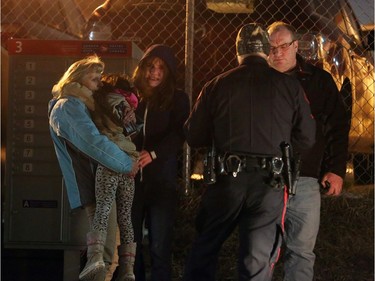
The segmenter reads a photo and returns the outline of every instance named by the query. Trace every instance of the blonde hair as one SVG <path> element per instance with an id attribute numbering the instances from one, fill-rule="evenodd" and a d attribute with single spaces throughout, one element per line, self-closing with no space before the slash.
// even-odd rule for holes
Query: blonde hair
<path id="1" fill-rule="evenodd" d="M 96 55 L 90 56 L 75 62 L 71 65 L 58 82 L 53 89 L 53 93 L 56 98 L 60 98 L 64 88 L 68 84 L 74 82 L 80 83 L 85 75 L 92 72 L 98 73 L 102 74 L 105 66 L 103 61 Z"/>

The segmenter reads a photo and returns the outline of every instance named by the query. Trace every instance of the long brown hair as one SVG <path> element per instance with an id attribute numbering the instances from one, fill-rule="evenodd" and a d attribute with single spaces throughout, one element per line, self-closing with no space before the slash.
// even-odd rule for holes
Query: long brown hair
<path id="1" fill-rule="evenodd" d="M 171 108 L 175 89 L 175 78 L 171 73 L 165 61 L 160 58 L 155 56 L 151 56 L 146 59 L 141 61 L 134 72 L 133 79 L 134 85 L 138 91 L 141 100 L 148 102 L 149 108 L 162 110 L 163 111 Z M 147 65 L 153 62 L 157 58 L 163 61 L 164 65 L 164 75 L 163 80 L 160 85 L 154 88 L 149 87 L 148 83 L 146 79 L 147 69 Z"/>

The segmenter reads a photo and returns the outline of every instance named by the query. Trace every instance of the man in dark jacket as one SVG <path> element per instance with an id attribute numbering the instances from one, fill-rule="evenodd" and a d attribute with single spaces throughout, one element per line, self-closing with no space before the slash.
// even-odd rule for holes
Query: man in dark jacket
<path id="1" fill-rule="evenodd" d="M 214 161 L 223 163 L 225 172 L 217 175 L 217 181 L 208 187 L 204 194 L 196 221 L 197 235 L 185 268 L 184 281 L 214 281 L 218 255 L 221 246 L 238 224 L 239 227 L 239 280 L 253 280 L 266 281 L 272 278 L 273 268 L 278 256 L 281 239 L 285 192 L 277 171 L 280 166 L 282 153 L 280 147 L 280 143 L 293 141 L 303 147 L 311 147 L 315 139 L 315 124 L 302 89 L 298 81 L 269 67 L 266 59 L 269 52 L 268 34 L 258 24 L 248 24 L 240 29 L 236 42 L 237 55 L 239 66 L 218 76 L 205 85 L 185 126 L 185 132 L 188 144 L 193 147 L 209 147 L 213 143 L 218 156 Z"/>
<path id="2" fill-rule="evenodd" d="M 296 196 L 289 198 L 285 223 L 285 239 L 286 247 L 284 268 L 285 274 L 284 280 L 293 281 L 313 281 L 313 269 L 315 258 L 313 251 L 319 228 L 320 220 L 320 209 L 321 199 L 319 182 L 327 190 L 326 195 L 338 196 L 341 192 L 346 168 L 348 141 L 349 124 L 344 105 L 334 81 L 329 73 L 303 61 L 302 57 L 297 54 L 298 44 L 295 31 L 293 27 L 282 22 L 276 22 L 268 28 L 271 47 L 269 58 L 270 65 L 280 71 L 298 79 L 304 89 L 310 103 L 311 111 L 316 121 L 316 143 L 311 149 L 301 151 L 301 165 L 300 178 L 297 184 Z M 321 170 L 323 158 L 325 169 Z"/>

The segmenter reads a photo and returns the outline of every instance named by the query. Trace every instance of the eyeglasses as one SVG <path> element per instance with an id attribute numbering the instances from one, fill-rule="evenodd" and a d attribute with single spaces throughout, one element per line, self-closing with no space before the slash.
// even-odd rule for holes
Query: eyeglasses
<path id="1" fill-rule="evenodd" d="M 279 50 L 284 51 L 288 49 L 296 40 L 294 40 L 288 43 L 285 43 L 281 45 L 277 46 L 270 46 L 270 50 L 272 53 L 276 52 L 277 49 L 281 49 Z"/>

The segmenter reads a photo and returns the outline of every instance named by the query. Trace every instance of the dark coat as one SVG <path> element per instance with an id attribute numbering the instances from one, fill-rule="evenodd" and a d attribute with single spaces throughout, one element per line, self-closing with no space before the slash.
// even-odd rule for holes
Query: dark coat
<path id="1" fill-rule="evenodd" d="M 178 166 L 177 159 L 178 152 L 181 152 L 185 138 L 183 132 L 183 125 L 189 114 L 190 106 L 189 99 L 186 93 L 177 90 L 174 95 L 171 109 L 162 111 L 152 109 L 148 109 L 146 118 L 144 120 L 144 126 L 145 134 L 142 132 L 138 134 L 134 141 L 138 151 L 145 150 L 149 152 L 154 151 L 157 157 L 148 165 L 143 170 L 143 179 L 153 179 L 153 180 L 169 178 L 170 179 L 177 177 L 177 170 Z M 137 116 L 144 118 L 147 105 L 146 102 L 141 101 L 136 111 Z"/>
<path id="2" fill-rule="evenodd" d="M 144 128 L 140 134 L 134 139 L 138 151 L 145 150 L 153 153 L 156 157 L 153 161 L 144 168 L 142 172 L 142 177 L 144 181 L 150 180 L 154 180 L 158 181 L 163 180 L 177 180 L 178 161 L 177 160 L 178 153 L 182 151 L 182 147 L 185 140 L 183 132 L 183 126 L 189 114 L 190 108 L 190 103 L 188 95 L 180 90 L 175 90 L 172 99 L 171 106 L 166 109 L 160 109 L 155 106 L 151 107 L 145 99 L 141 99 L 135 114 L 144 121 Z M 167 65 L 174 80 L 176 76 L 177 66 L 175 55 L 170 47 L 160 44 L 156 44 L 148 48 L 141 59 L 139 65 L 143 61 L 150 57 L 157 57 L 163 60 Z"/>
<path id="3" fill-rule="evenodd" d="M 306 176 L 319 178 L 322 173 L 331 172 L 337 174 L 343 178 L 346 172 L 346 165 L 348 145 L 348 135 L 350 127 L 347 113 L 341 96 L 331 75 L 322 69 L 307 63 L 299 56 L 297 56 L 298 66 L 291 74 L 299 80 L 305 92 L 310 103 L 311 111 L 316 121 L 316 142 L 311 149 L 303 151 L 301 158 L 302 162 L 300 176 Z"/>

